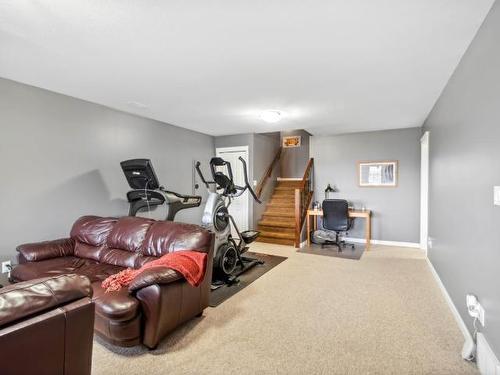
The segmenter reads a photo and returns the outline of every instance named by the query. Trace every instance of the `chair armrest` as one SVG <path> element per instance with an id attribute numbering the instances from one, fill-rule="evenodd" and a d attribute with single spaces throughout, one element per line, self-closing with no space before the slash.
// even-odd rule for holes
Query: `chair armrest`
<path id="1" fill-rule="evenodd" d="M 24 244 L 17 247 L 17 250 L 25 261 L 31 262 L 35 262 L 48 259 L 72 255 L 74 251 L 74 240 L 69 238 L 61 239 L 36 243 Z"/>
<path id="2" fill-rule="evenodd" d="M 178 272 L 168 267 L 164 266 L 160 266 L 148 269 L 147 269 L 142 272 L 134 278 L 129 286 L 129 292 L 134 292 L 140 289 L 156 284 L 160 285 L 167 284 L 183 279 L 183 276 Z"/>

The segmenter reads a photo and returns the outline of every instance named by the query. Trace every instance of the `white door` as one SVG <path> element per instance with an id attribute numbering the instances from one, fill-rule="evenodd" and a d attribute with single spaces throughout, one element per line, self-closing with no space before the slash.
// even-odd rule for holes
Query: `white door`
<path id="1" fill-rule="evenodd" d="M 424 133 L 421 139 L 421 200 L 420 215 L 421 219 L 420 232 L 420 248 L 427 251 L 428 245 L 428 220 L 429 212 L 428 214 L 429 188 L 429 133 L 428 131 Z"/>
<path id="2" fill-rule="evenodd" d="M 244 177 L 243 165 L 239 159 L 239 157 L 243 157 L 248 167 L 248 146 L 238 146 L 238 147 L 216 148 L 216 155 L 224 159 L 225 161 L 230 162 L 234 179 L 234 183 L 239 186 L 245 186 Z M 229 208 L 229 212 L 233 217 L 240 231 L 248 230 L 249 226 L 249 194 L 246 190 L 244 194 L 232 200 L 232 202 Z"/>

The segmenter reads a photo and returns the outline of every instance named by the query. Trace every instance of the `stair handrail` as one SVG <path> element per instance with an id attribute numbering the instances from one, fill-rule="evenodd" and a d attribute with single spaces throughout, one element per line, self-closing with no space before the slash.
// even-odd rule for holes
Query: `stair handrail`
<path id="1" fill-rule="evenodd" d="M 312 177 L 312 170 L 314 163 L 314 158 L 310 158 L 306 167 L 302 181 L 302 188 L 304 189 L 307 182 L 313 180 L 307 177 Z"/>
<path id="2" fill-rule="evenodd" d="M 294 199 L 295 201 L 295 246 L 296 248 L 300 247 L 301 234 L 307 215 L 307 211 L 312 200 L 314 183 L 313 179 L 314 177 L 314 158 L 310 158 L 306 167 L 303 178 L 300 185 L 300 188 L 295 189 Z"/>
<path id="3" fill-rule="evenodd" d="M 258 198 L 260 199 L 260 198 L 265 187 L 266 186 L 269 179 L 272 175 L 273 171 L 281 157 L 282 153 L 282 147 L 278 147 L 280 148 L 278 150 L 266 171 L 259 182 L 255 191 Z"/>

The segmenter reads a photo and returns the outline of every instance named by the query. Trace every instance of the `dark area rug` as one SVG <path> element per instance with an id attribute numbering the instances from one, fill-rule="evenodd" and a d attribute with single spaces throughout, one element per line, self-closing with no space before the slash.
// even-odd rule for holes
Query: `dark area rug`
<path id="1" fill-rule="evenodd" d="M 216 307 L 249 285 L 263 275 L 287 259 L 286 257 L 277 256 L 259 253 L 247 252 L 246 251 L 245 256 L 256 258 L 265 262 L 263 265 L 257 265 L 238 277 L 239 281 L 238 283 L 230 285 L 224 285 L 214 290 L 212 290 L 210 298 L 210 307 Z"/>
<path id="2" fill-rule="evenodd" d="M 311 254 L 318 255 L 343 258 L 354 260 L 360 260 L 364 252 L 365 248 L 364 244 L 356 244 L 353 251 L 348 245 L 345 249 L 344 247 L 341 252 L 338 252 L 338 248 L 336 246 L 332 246 L 326 247 L 322 249 L 320 245 L 307 246 L 298 250 L 299 253 Z"/>

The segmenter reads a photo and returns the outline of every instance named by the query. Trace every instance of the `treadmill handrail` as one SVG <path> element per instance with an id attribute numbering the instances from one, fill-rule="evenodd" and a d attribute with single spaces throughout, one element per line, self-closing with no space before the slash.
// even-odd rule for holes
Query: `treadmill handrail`
<path id="1" fill-rule="evenodd" d="M 201 163 L 198 160 L 195 165 L 195 168 L 198 174 L 202 181 L 205 185 L 208 190 L 211 187 L 208 185 L 212 184 L 215 184 L 215 181 L 206 181 L 206 180 L 203 175 L 200 168 Z"/>

